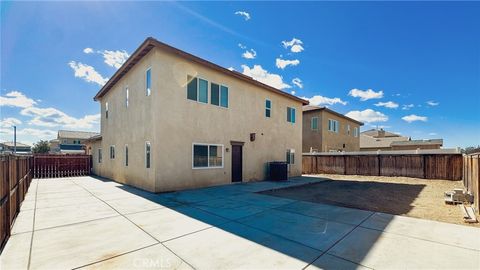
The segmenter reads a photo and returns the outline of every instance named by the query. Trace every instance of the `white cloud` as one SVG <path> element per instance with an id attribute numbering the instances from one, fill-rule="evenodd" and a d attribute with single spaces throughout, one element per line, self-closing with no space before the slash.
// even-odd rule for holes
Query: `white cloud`
<path id="1" fill-rule="evenodd" d="M 410 115 L 402 117 L 402 120 L 407 121 L 405 122 L 411 123 L 415 121 L 418 121 L 427 122 L 428 118 L 424 116 L 420 116 L 413 114 Z"/>
<path id="2" fill-rule="evenodd" d="M 426 103 L 430 106 L 438 106 L 439 104 L 439 102 L 437 102 L 430 100 L 432 101 L 427 101 Z"/>
<path id="3" fill-rule="evenodd" d="M 294 66 L 298 65 L 301 62 L 297 59 L 293 60 L 287 60 L 279 58 L 276 58 L 276 64 L 277 68 L 283 69 L 289 65 Z"/>
<path id="4" fill-rule="evenodd" d="M 380 106 L 383 107 L 389 108 L 393 108 L 395 109 L 399 107 L 399 103 L 398 105 L 397 103 L 390 101 L 386 102 L 379 102 L 375 104 L 374 105 L 378 107 Z"/>
<path id="5" fill-rule="evenodd" d="M 103 55 L 104 59 L 104 62 L 108 65 L 112 67 L 119 68 L 121 67 L 123 63 L 125 63 L 129 56 L 129 54 L 124 50 L 108 51 L 110 50 L 104 50 L 102 51 L 98 51 L 98 53 Z"/>
<path id="6" fill-rule="evenodd" d="M 250 67 L 246 65 L 242 65 L 243 70 L 243 74 L 251 77 L 256 80 L 273 87 L 279 89 L 291 88 L 291 86 L 285 83 L 283 80 L 282 76 L 281 76 L 277 74 L 269 73 L 267 70 L 263 69 L 261 65 L 254 65 L 251 69 Z"/>
<path id="7" fill-rule="evenodd" d="M 292 90 L 291 93 L 293 95 L 297 94 L 296 93 L 296 91 Z"/>
<path id="8" fill-rule="evenodd" d="M 36 104 L 37 104 L 37 102 L 30 98 L 29 98 L 22 93 L 18 91 L 11 91 L 4 96 L 0 96 L 0 106 L 17 107 L 23 108 L 30 107 Z"/>
<path id="9" fill-rule="evenodd" d="M 249 13 L 245 11 L 237 11 L 233 14 L 241 16 L 246 20 L 244 21 L 249 21 L 247 20 L 251 19 L 251 17 Z"/>
<path id="10" fill-rule="evenodd" d="M 319 95 L 316 95 L 310 98 L 306 97 L 302 97 L 302 99 L 308 100 L 312 106 L 313 105 L 317 106 L 324 105 L 333 105 L 338 103 L 339 104 L 346 105 L 347 103 L 348 102 L 344 101 L 337 97 L 333 98 L 330 98 Z"/>
<path id="11" fill-rule="evenodd" d="M 9 118 L 5 118 L 1 120 L 0 121 L 0 127 L 5 128 L 10 128 L 14 126 L 16 126 L 22 124 L 22 121 L 16 118 L 10 117 Z"/>
<path id="12" fill-rule="evenodd" d="M 403 105 L 402 108 L 402 110 L 408 110 L 414 107 L 416 105 L 412 104 L 406 104 L 408 105 Z"/>
<path id="13" fill-rule="evenodd" d="M 92 82 L 96 83 L 101 86 L 103 86 L 108 80 L 108 78 L 105 78 L 96 71 L 93 67 L 79 62 L 71 61 L 70 63 L 69 61 L 69 66 L 73 69 L 75 73 L 75 77 L 81 78 L 88 82 Z"/>
<path id="14" fill-rule="evenodd" d="M 243 58 L 248 59 L 255 59 L 255 58 L 257 54 L 255 50 L 251 49 L 250 50 L 246 50 L 242 55 Z"/>
<path id="15" fill-rule="evenodd" d="M 353 97 L 359 97 L 361 101 L 365 101 L 371 99 L 378 99 L 383 97 L 383 91 L 380 91 L 376 92 L 371 89 L 365 90 L 355 89 L 351 89 L 348 95 L 352 96 Z"/>
<path id="16" fill-rule="evenodd" d="M 45 140 L 52 139 L 57 136 L 57 131 L 55 131 L 48 129 L 25 128 L 23 129 L 17 129 L 17 142 L 26 143 L 32 145 L 32 141 L 37 141 L 41 139 Z M 13 136 L 13 129 L 9 128 L 0 128 L 0 135 L 4 135 L 1 140 L 11 141 L 13 139 L 9 136 Z"/>
<path id="17" fill-rule="evenodd" d="M 346 116 L 347 116 L 361 122 L 371 123 L 372 122 L 384 122 L 388 121 L 388 117 L 384 114 L 380 112 L 372 110 L 373 109 L 365 109 L 367 110 L 359 111 L 351 111 L 346 114 Z"/>
<path id="18" fill-rule="evenodd" d="M 235 68 L 231 67 L 228 67 L 230 68 L 226 68 L 231 71 L 235 71 Z"/>
<path id="19" fill-rule="evenodd" d="M 431 136 L 437 136 L 438 134 L 434 132 L 432 132 L 427 135 Z"/>
<path id="20" fill-rule="evenodd" d="M 44 108 L 31 107 L 23 109 L 20 113 L 23 115 L 32 117 L 32 120 L 29 121 L 29 124 L 38 126 L 51 127 L 56 127 L 61 126 L 67 128 L 77 128 L 88 129 L 92 128 L 94 124 L 98 124 L 100 119 L 100 114 L 91 115 L 87 115 L 81 118 L 77 118 L 70 116 L 63 112 L 57 109 L 53 108 Z"/>
<path id="21" fill-rule="evenodd" d="M 285 49 L 290 49 L 291 52 L 298 53 L 304 50 L 303 45 L 302 47 L 303 42 L 301 40 L 294 38 L 290 41 L 282 41 L 282 44 Z"/>
<path id="22" fill-rule="evenodd" d="M 301 88 L 303 88 L 303 84 L 302 80 L 298 78 L 294 78 L 292 81 L 293 84 L 299 88 L 303 89 Z"/>
<path id="23" fill-rule="evenodd" d="M 82 51 L 86 54 L 90 54 L 94 52 L 92 48 L 86 47 L 88 48 L 86 48 Z"/>
<path id="24" fill-rule="evenodd" d="M 248 47 L 240 43 L 238 44 L 239 48 L 244 49 L 246 49 Z"/>

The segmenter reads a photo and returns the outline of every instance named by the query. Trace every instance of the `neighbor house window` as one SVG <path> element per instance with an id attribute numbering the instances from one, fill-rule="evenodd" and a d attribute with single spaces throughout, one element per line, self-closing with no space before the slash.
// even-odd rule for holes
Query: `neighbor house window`
<path id="1" fill-rule="evenodd" d="M 347 125 L 347 130 L 346 131 L 347 135 L 350 135 L 350 125 Z"/>
<path id="2" fill-rule="evenodd" d="M 220 97 L 220 106 L 227 108 L 228 108 L 228 87 L 224 86 L 221 86 Z"/>
<path id="3" fill-rule="evenodd" d="M 150 168 L 151 164 L 151 146 L 150 142 L 145 142 L 145 162 L 146 168 Z"/>
<path id="4" fill-rule="evenodd" d="M 150 68 L 146 70 L 146 78 L 145 76 L 146 82 L 146 96 L 150 96 L 151 92 L 151 68 Z"/>
<path id="5" fill-rule="evenodd" d="M 295 116 L 296 110 L 295 108 L 287 107 L 287 122 L 294 123 L 295 123 Z"/>
<path id="6" fill-rule="evenodd" d="M 110 159 L 115 159 L 115 146 L 113 145 L 111 146 L 110 147 Z"/>
<path id="7" fill-rule="evenodd" d="M 358 137 L 359 135 L 359 128 L 358 127 L 354 127 L 353 133 L 354 137 Z"/>
<path id="8" fill-rule="evenodd" d="M 267 117 L 271 117 L 271 101 L 267 99 L 266 98 L 265 105 L 265 116 Z"/>
<path id="9" fill-rule="evenodd" d="M 209 144 L 193 144 L 193 153 L 192 162 L 193 168 L 223 168 L 223 145 Z"/>
<path id="10" fill-rule="evenodd" d="M 295 150 L 293 149 L 288 149 L 286 152 L 286 160 L 287 164 L 295 164 Z"/>
<path id="11" fill-rule="evenodd" d="M 105 118 L 108 119 L 109 105 L 107 101 L 105 104 Z"/>
<path id="12" fill-rule="evenodd" d="M 125 166 L 128 166 L 128 145 L 125 145 Z"/>
<path id="13" fill-rule="evenodd" d="M 334 132 L 338 133 L 339 129 L 339 122 L 336 120 L 329 119 L 328 122 L 328 130 Z"/>
<path id="14" fill-rule="evenodd" d="M 125 89 L 125 104 L 128 109 L 129 103 L 129 90 L 128 85 Z"/>
<path id="15" fill-rule="evenodd" d="M 311 129 L 314 130 L 318 130 L 318 117 L 312 117 L 311 120 Z"/>
<path id="16" fill-rule="evenodd" d="M 98 163 L 102 163 L 102 150 L 100 147 L 98 150 Z"/>

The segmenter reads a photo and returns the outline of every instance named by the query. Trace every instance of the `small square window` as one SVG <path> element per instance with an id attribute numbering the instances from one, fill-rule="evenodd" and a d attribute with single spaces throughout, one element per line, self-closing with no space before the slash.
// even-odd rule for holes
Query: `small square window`
<path id="1" fill-rule="evenodd" d="M 146 84 L 146 96 L 150 96 L 151 94 L 151 68 L 149 68 L 148 70 L 147 68 L 146 74 L 146 78 L 145 76 L 146 81 L 145 86 Z"/>

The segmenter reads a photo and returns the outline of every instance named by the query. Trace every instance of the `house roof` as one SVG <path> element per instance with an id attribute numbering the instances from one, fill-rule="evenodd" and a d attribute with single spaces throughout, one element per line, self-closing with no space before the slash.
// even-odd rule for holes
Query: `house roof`
<path id="1" fill-rule="evenodd" d="M 1 143 L 2 144 L 5 146 L 10 147 L 14 147 L 14 142 L 10 141 Z M 16 147 L 32 147 L 29 145 L 18 142 L 16 142 Z"/>
<path id="2" fill-rule="evenodd" d="M 96 132 L 74 131 L 64 130 L 59 130 L 58 133 L 58 138 L 75 139 L 87 139 L 93 136 L 98 135 L 100 134 Z"/>
<path id="3" fill-rule="evenodd" d="M 366 131 L 361 132 L 361 134 L 372 137 L 378 137 L 381 130 L 375 129 L 371 129 Z M 384 137 L 402 137 L 401 135 L 386 131 L 384 131 L 385 133 Z"/>
<path id="4" fill-rule="evenodd" d="M 92 141 L 102 140 L 102 136 L 101 134 L 97 134 L 97 135 L 91 137 L 86 140 L 89 141 L 91 142 Z"/>
<path id="5" fill-rule="evenodd" d="M 389 137 L 377 138 L 366 135 L 365 135 L 361 133 L 360 136 L 360 148 L 386 148 L 390 147 L 392 143 L 397 142 L 404 141 L 408 141 L 409 139 L 408 137 L 404 137 L 400 136 L 396 137 Z"/>
<path id="6" fill-rule="evenodd" d="M 356 123 L 363 127 L 364 123 L 361 122 L 356 120 L 337 112 L 330 109 L 326 107 L 323 107 L 311 105 L 306 105 L 302 107 L 302 111 L 304 112 L 321 111 L 326 111 L 340 117 Z"/>
<path id="7" fill-rule="evenodd" d="M 97 93 L 94 98 L 95 101 L 104 96 L 125 74 L 149 52 L 152 48 L 156 47 L 162 50 L 191 61 L 238 79 L 281 95 L 296 101 L 300 102 L 305 105 L 309 103 L 309 102 L 305 100 L 255 80 L 252 78 L 235 71 L 230 70 L 213 63 L 161 42 L 149 36 L 135 51 L 127 60 Z"/>
<path id="8" fill-rule="evenodd" d="M 443 144 L 443 139 L 427 139 L 423 140 L 416 140 L 402 141 L 398 141 L 392 142 L 391 146 L 396 146 L 415 145 L 438 145 L 442 146 Z"/>

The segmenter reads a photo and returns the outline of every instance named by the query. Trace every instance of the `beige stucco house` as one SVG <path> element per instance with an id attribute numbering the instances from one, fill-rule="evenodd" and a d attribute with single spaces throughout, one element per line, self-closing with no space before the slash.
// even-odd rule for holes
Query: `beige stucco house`
<path id="1" fill-rule="evenodd" d="M 170 191 L 236 182 L 261 180 L 267 178 L 267 165 L 269 161 L 289 160 L 289 176 L 301 175 L 302 119 L 302 106 L 309 102 L 262 83 L 240 73 L 226 69 L 210 62 L 148 37 L 93 98 L 101 104 L 101 135 L 92 138 L 89 145 L 92 149 L 94 173 L 98 175 L 154 192 Z"/>
<path id="2" fill-rule="evenodd" d="M 303 107 L 303 142 L 302 149 L 303 153 L 317 152 L 344 151 L 360 151 L 360 141 L 359 136 L 362 123 L 332 110 L 325 107 L 321 107 L 309 105 Z"/>
<path id="3" fill-rule="evenodd" d="M 50 141 L 50 153 L 61 153 L 66 154 L 81 153 L 85 153 L 89 154 L 92 152 L 87 149 L 85 145 L 85 141 L 94 136 L 100 135 L 98 133 L 94 132 L 79 131 L 63 130 L 59 130 L 57 134 L 57 138 Z"/>
<path id="4" fill-rule="evenodd" d="M 413 140 L 409 137 L 401 135 L 386 131 L 383 129 L 373 129 L 362 132 L 360 135 L 360 151 L 392 151 L 399 150 L 436 149 L 440 149 L 443 145 L 443 139 L 433 139 L 417 140 Z"/>

